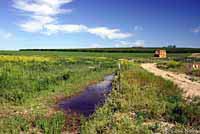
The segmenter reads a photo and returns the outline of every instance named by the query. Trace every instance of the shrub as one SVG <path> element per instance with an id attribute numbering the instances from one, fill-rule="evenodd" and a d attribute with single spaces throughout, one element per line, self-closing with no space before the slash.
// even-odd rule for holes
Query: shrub
<path id="1" fill-rule="evenodd" d="M 200 69 L 194 69 L 189 73 L 194 76 L 200 77 Z"/>
<path id="2" fill-rule="evenodd" d="M 172 61 L 163 62 L 159 62 L 157 65 L 157 67 L 164 69 L 176 69 L 181 67 L 182 65 L 182 63 L 180 62 L 175 61 L 171 60 Z"/>

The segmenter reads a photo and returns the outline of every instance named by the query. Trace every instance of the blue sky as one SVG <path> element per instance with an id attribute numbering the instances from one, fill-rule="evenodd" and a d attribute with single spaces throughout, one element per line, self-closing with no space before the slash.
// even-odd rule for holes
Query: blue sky
<path id="1" fill-rule="evenodd" d="M 74 48 L 97 47 L 121 47 L 140 46 L 151 47 L 172 45 L 173 44 L 179 47 L 200 47 L 200 0 L 1 0 L 0 3 L 0 49 L 8 50 L 26 48 Z"/>

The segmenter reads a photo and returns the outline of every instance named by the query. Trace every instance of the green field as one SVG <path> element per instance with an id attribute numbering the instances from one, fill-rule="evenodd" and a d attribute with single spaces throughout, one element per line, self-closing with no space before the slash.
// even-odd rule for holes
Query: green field
<path id="1" fill-rule="evenodd" d="M 115 53 L 105 52 L 75 52 L 55 51 L 0 51 L 0 55 L 25 55 L 30 56 L 34 55 L 39 56 L 55 56 L 64 57 L 68 56 L 73 57 L 86 57 L 84 58 L 91 57 L 108 57 L 113 59 L 126 58 L 152 58 L 154 54 L 153 52 L 149 53 L 144 53 L 146 52 L 141 53 L 137 53 L 131 52 L 127 53 L 119 52 Z M 168 56 L 170 58 L 184 58 L 191 55 L 191 53 L 169 53 Z"/>
<path id="2" fill-rule="evenodd" d="M 93 134 L 97 133 L 108 134 L 121 134 L 128 133 L 132 134 L 153 133 L 157 132 L 164 133 L 164 127 L 175 133 L 186 130 L 198 130 L 200 109 L 199 105 L 200 99 L 196 97 L 189 102 L 182 97 L 183 92 L 171 82 L 163 79 L 145 71 L 138 65 L 142 62 L 158 62 L 163 61 L 167 62 L 178 57 L 184 58 L 190 55 L 190 53 L 174 53 L 168 54 L 169 58 L 161 60 L 153 57 L 153 53 L 126 53 L 76 52 L 36 51 L 0 51 L 0 134 L 14 134 L 25 133 L 36 134 L 40 133 L 51 134 L 59 134 L 62 132 L 74 132 L 86 134 Z M 116 80 L 113 83 L 113 90 L 103 107 L 97 109 L 96 113 L 89 118 L 80 118 L 80 125 L 74 124 L 74 126 L 67 124 L 69 118 L 63 112 L 56 108 L 57 103 L 61 100 L 80 93 L 87 86 L 102 81 L 103 76 L 117 72 Z M 121 63 L 122 67 L 121 71 L 118 70 L 118 63 Z M 169 126 L 162 126 L 167 123 Z M 126 60 L 130 58 L 131 62 Z M 171 124 L 174 127 L 169 127 Z"/>

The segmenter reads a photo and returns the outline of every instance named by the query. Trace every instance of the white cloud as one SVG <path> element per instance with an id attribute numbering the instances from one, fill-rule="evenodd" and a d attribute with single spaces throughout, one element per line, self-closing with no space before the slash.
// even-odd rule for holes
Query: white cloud
<path id="1" fill-rule="evenodd" d="M 101 48 L 103 46 L 101 45 L 96 43 L 91 45 L 90 44 L 90 48 Z"/>
<path id="2" fill-rule="evenodd" d="M 63 25 L 49 24 L 50 25 L 45 25 L 44 27 L 46 30 L 45 34 L 46 33 L 48 35 L 54 34 L 59 32 L 70 33 L 84 32 L 87 31 L 88 28 L 86 26 L 82 25 L 67 24 Z"/>
<path id="3" fill-rule="evenodd" d="M 118 29 L 110 29 L 106 27 L 99 27 L 95 28 L 92 28 L 88 29 L 88 32 L 92 34 L 94 34 L 101 37 L 101 38 L 116 39 L 122 39 L 127 38 L 132 36 L 132 34 L 128 33 L 123 33 Z"/>
<path id="4" fill-rule="evenodd" d="M 141 26 L 138 25 L 134 26 L 134 31 L 143 31 L 143 27 Z"/>
<path id="5" fill-rule="evenodd" d="M 119 29 L 112 29 L 105 27 L 99 27 L 89 28 L 88 26 L 75 24 L 59 24 L 57 19 L 57 15 L 65 13 L 69 13 L 73 10 L 69 9 L 64 9 L 61 7 L 65 4 L 68 4 L 74 1 L 72 0 L 14 0 L 14 2 L 13 7 L 21 11 L 25 14 L 29 16 L 29 17 L 26 21 L 19 24 L 19 25 L 23 31 L 35 33 L 39 33 L 47 35 L 50 35 L 55 34 L 59 32 L 70 33 L 84 32 L 96 35 L 104 39 L 122 39 L 127 38 L 132 36 L 132 34 L 130 33 L 124 33 Z"/>
<path id="6" fill-rule="evenodd" d="M 120 41 L 119 43 L 115 44 L 115 47 L 144 47 L 145 43 L 145 41 L 143 40 L 137 40 L 132 42 L 126 41 Z"/>
<path id="7" fill-rule="evenodd" d="M 61 6 L 65 4 L 67 4 L 73 1 L 71 0 L 14 0 L 14 3 L 13 7 L 22 11 L 28 12 L 34 14 L 34 15 L 47 16 L 51 16 L 63 13 L 71 12 L 71 9 L 62 9 Z"/>
<path id="8" fill-rule="evenodd" d="M 133 44 L 134 46 L 139 47 L 144 47 L 145 43 L 145 41 L 143 40 L 136 40 Z"/>
<path id="9" fill-rule="evenodd" d="M 192 30 L 193 33 L 200 33 L 200 26 L 197 27 L 193 29 Z"/>
<path id="10" fill-rule="evenodd" d="M 25 23 L 19 25 L 23 31 L 30 32 L 38 32 L 42 30 L 43 28 L 43 24 L 37 21 L 29 21 Z"/>
<path id="11" fill-rule="evenodd" d="M 56 21 L 56 18 L 49 16 L 33 16 L 32 19 L 41 23 L 42 24 L 46 24 L 51 23 Z"/>
<path id="12" fill-rule="evenodd" d="M 121 41 L 117 43 L 116 42 L 115 47 L 132 47 L 133 46 L 133 42 L 123 41 Z"/>
<path id="13" fill-rule="evenodd" d="M 129 33 L 123 33 L 118 29 L 110 29 L 105 27 L 89 28 L 87 26 L 83 25 L 66 24 L 64 25 L 52 24 L 48 24 L 47 26 L 46 24 L 44 28 L 48 31 L 46 31 L 46 34 L 50 35 L 53 34 L 60 32 L 71 33 L 83 32 L 87 32 L 91 34 L 94 34 L 102 38 L 113 39 L 122 39 L 127 38 L 131 36 L 133 36 Z"/>
<path id="14" fill-rule="evenodd" d="M 27 21 L 19 24 L 23 31 L 32 32 L 38 32 L 43 31 L 45 26 L 48 24 L 56 23 L 57 21 L 56 15 L 64 13 L 68 13 L 71 12 L 71 9 L 62 9 L 61 6 L 69 3 L 73 1 L 71 0 L 14 0 L 14 2 L 13 7 L 23 12 L 24 13 L 28 14 L 29 18 Z"/>
<path id="15" fill-rule="evenodd" d="M 12 33 L 4 31 L 5 30 L 0 30 L 0 37 L 4 39 L 9 39 L 13 37 L 14 35 Z"/>
<path id="16" fill-rule="evenodd" d="M 32 16 L 32 19 L 24 23 L 19 24 L 19 25 L 22 29 L 23 31 L 30 32 L 38 32 L 42 31 L 47 24 L 51 24 L 52 22 L 56 22 L 55 18 L 48 16 Z"/>

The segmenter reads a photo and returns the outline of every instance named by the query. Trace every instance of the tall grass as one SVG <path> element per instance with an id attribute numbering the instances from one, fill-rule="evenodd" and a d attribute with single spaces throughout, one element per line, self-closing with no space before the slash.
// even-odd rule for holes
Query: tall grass
<path id="1" fill-rule="evenodd" d="M 81 133 L 86 134 L 96 134 L 100 133 L 104 134 L 132 134 L 153 133 L 157 132 L 164 133 L 165 129 L 171 129 L 167 127 L 162 128 L 163 122 L 167 122 L 168 124 L 172 124 L 177 123 L 185 127 L 192 125 L 194 128 L 198 126 L 199 115 L 200 113 L 198 105 L 199 103 L 199 99 L 189 104 L 182 98 L 182 91 L 175 86 L 172 82 L 162 79 L 161 77 L 153 76 L 153 74 L 147 72 L 137 65 L 129 65 L 129 68 L 124 69 L 121 73 L 121 89 L 113 90 L 107 102 L 103 107 L 98 109 L 96 113 L 82 126 Z M 174 132 L 178 129 L 175 124 L 175 128 Z M 192 118 L 197 120 L 195 122 Z"/>
<path id="2" fill-rule="evenodd" d="M 7 118 L 1 118 L 0 123 L 0 133 L 3 134 L 13 134 L 28 133 L 39 134 L 37 133 L 48 134 L 61 134 L 65 124 L 65 117 L 63 113 L 59 113 L 59 112 L 49 117 L 47 117 L 40 115 L 34 117 L 34 120 L 30 118 L 24 117 L 19 115 L 11 116 Z"/>
<path id="3" fill-rule="evenodd" d="M 63 115 L 58 113 L 58 115 L 52 113 L 57 113 L 54 108 L 56 104 L 59 100 L 79 92 L 87 86 L 92 83 L 100 81 L 105 75 L 113 73 L 116 67 L 116 62 L 111 59 L 103 58 L 101 57 L 85 59 L 83 60 L 79 58 L 69 57 L 46 57 L 46 59 L 52 59 L 50 60 L 44 60 L 43 57 L 39 57 L 35 58 L 35 56 L 29 58 L 29 56 L 5 56 L 3 60 L 1 58 L 0 67 L 0 133 L 10 134 L 9 133 L 17 134 L 22 133 L 29 133 L 33 132 L 35 133 L 56 134 L 60 134 L 66 122 L 66 117 Z"/>
<path id="4" fill-rule="evenodd" d="M 74 61 L 67 59 L 68 60 L 62 59 L 57 59 L 55 62 L 42 60 L 37 61 L 27 60 L 28 58 L 23 59 L 24 57 L 21 58 L 8 56 L 10 57 L 6 57 L 8 61 L 4 61 L 0 62 L 0 103 L 10 103 L 20 104 L 24 102 L 28 99 L 38 96 L 41 92 L 45 91 L 53 92 L 56 90 L 55 87 L 69 82 L 70 80 L 73 84 L 74 77 L 94 72 L 100 72 L 107 69 L 112 69 L 113 65 L 111 65 L 109 61 L 105 61 L 105 62 L 97 60 L 78 61 Z M 95 70 L 92 70 L 88 67 L 93 65 Z M 41 58 L 37 57 L 39 59 L 43 59 Z"/>

